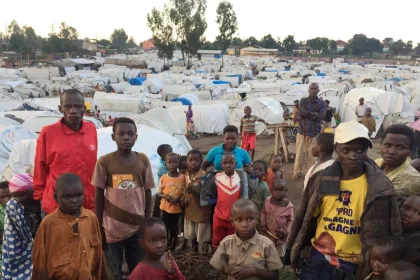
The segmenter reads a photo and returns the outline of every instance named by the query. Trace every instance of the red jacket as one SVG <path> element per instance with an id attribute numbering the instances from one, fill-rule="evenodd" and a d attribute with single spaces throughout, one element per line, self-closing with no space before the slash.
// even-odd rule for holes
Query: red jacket
<path id="1" fill-rule="evenodd" d="M 96 127 L 90 122 L 83 121 L 81 130 L 77 133 L 71 130 L 61 121 L 54 124 L 44 127 L 41 131 L 37 140 L 33 183 L 35 200 L 42 200 L 42 209 L 48 214 L 54 212 L 58 205 L 54 199 L 54 194 L 56 181 L 59 176 L 65 173 L 71 172 L 79 175 L 85 188 L 84 207 L 90 210 L 94 210 L 94 205 L 95 187 L 91 184 L 93 172 L 97 161 L 97 134 Z"/>

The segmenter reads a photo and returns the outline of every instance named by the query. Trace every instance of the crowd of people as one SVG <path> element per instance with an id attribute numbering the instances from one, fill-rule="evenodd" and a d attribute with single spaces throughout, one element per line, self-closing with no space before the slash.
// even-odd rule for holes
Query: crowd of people
<path id="1" fill-rule="evenodd" d="M 0 225 L 2 229 L 2 279 L 123 279 L 122 266 L 127 263 L 131 279 L 186 279 L 177 265 L 173 255 L 181 253 L 178 235 L 182 231 L 191 251 L 211 256 L 210 265 L 232 279 L 278 279 L 284 265 L 290 265 L 301 280 L 324 279 L 343 280 L 358 279 L 412 280 L 420 278 L 420 161 L 409 159 L 416 140 L 413 129 L 404 125 L 392 125 L 384 131 L 380 146 L 381 158 L 374 161 L 368 157 L 368 149 L 374 147 L 370 138 L 372 130 L 365 123 L 371 116 L 362 99 L 356 110 L 358 121 L 341 123 L 332 133 L 322 131 L 329 105 L 317 96 L 320 86 L 311 83 L 308 98 L 303 98 L 294 111 L 299 127 L 296 146 L 297 152 L 293 179 L 303 178 L 303 195 L 297 209 L 287 197 L 290 186 L 282 171 L 282 155 L 273 155 L 268 162 L 253 159 L 256 147 L 255 124 L 265 121 L 253 115 L 250 107 L 245 108 L 240 128 L 228 125 L 223 132 L 223 143 L 210 150 L 205 157 L 200 150 L 190 150 L 186 156 L 174 154 L 171 145 L 160 145 L 156 151 L 161 159 L 157 183 L 153 177 L 152 168 L 147 155 L 132 150 L 138 136 L 135 121 L 122 117 L 114 120 L 112 137 L 118 149 L 96 160 L 98 147 L 96 129 L 92 124 L 83 120 L 85 98 L 76 90 L 65 90 L 60 97 L 60 109 L 64 117 L 57 123 L 43 128 L 37 140 L 34 174 L 18 174 L 8 182 L 0 182 Z M 191 125 L 192 111 L 186 112 L 187 126 Z M 155 187 L 157 191 L 153 207 L 152 191 Z M 311 167 L 303 174 L 304 163 Z M 237 145 L 242 137 L 242 149 Z"/>

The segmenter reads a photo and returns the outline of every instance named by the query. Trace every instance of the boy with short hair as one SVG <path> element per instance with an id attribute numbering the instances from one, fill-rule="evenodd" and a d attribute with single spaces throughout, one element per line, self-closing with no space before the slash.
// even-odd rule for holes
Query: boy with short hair
<path id="1" fill-rule="evenodd" d="M 266 174 L 265 180 L 267 184 L 270 191 L 271 191 L 274 181 L 278 179 L 283 179 L 283 173 L 280 169 L 282 165 L 282 155 L 278 154 L 276 155 L 271 155 L 269 163 L 270 163 L 270 167 L 267 171 L 267 176 Z"/>
<path id="2" fill-rule="evenodd" d="M 152 170 L 148 157 L 145 154 L 131 151 L 137 139 L 137 128 L 133 120 L 128 118 L 119 118 L 114 121 L 112 139 L 117 143 L 117 151 L 101 157 L 98 161 L 95 170 L 92 182 L 97 188 L 95 200 L 96 212 L 102 232 L 105 236 L 107 245 L 115 271 L 117 279 L 121 279 L 121 271 L 124 251 L 130 273 L 141 260 L 143 256 L 143 252 L 138 243 L 139 237 L 139 229 L 144 218 L 151 216 L 151 208 L 152 198 L 151 189 L 155 187 Z"/>
<path id="3" fill-rule="evenodd" d="M 363 279 L 371 272 L 366 256 L 366 250 L 371 240 L 384 237 L 392 236 L 400 238 L 402 234 L 401 221 L 395 190 L 392 184 L 380 170 L 377 165 L 368 158 L 367 154 L 368 148 L 372 146 L 367 129 L 356 121 L 351 121 L 340 124 L 335 131 L 334 143 L 337 160 L 330 166 L 310 179 L 302 197 L 299 209 L 296 215 L 289 238 L 285 260 L 289 257 L 293 266 L 300 262 L 301 254 L 308 242 L 312 243 L 309 256 L 304 263 L 299 276 L 301 280 L 316 279 L 323 277 L 334 280 L 348 278 Z"/>
<path id="4" fill-rule="evenodd" d="M 401 216 L 403 232 L 403 239 L 405 247 L 405 260 L 413 263 L 420 267 L 420 209 L 420 195 L 412 195 L 405 201 L 401 208 Z"/>
<path id="5" fill-rule="evenodd" d="M 254 203 L 250 200 L 240 199 L 235 202 L 231 208 L 231 215 L 230 220 L 235 229 L 236 233 L 228 236 L 224 238 L 209 263 L 217 269 L 228 275 L 228 280 L 239 279 L 248 279 L 252 280 L 263 279 L 273 279 L 277 280 L 279 276 L 279 271 L 283 266 L 279 256 L 273 243 L 270 239 L 259 234 L 256 230 L 256 226 L 259 214 Z"/>
<path id="6" fill-rule="evenodd" d="M 369 132 L 369 138 L 376 130 L 376 123 L 375 118 L 371 115 L 372 111 L 371 107 L 366 109 L 366 114 L 362 117 L 361 122 L 368 130 Z"/>
<path id="7" fill-rule="evenodd" d="M 159 183 L 161 177 L 169 172 L 168 171 L 168 170 L 165 163 L 165 158 L 167 154 L 172 153 L 172 147 L 168 144 L 161 144 L 157 149 L 157 154 L 159 155 L 160 159 L 160 165 L 157 172 L 158 177 L 158 181 Z M 153 217 L 161 217 L 161 212 L 160 207 L 161 199 L 159 196 L 155 196 L 155 199 L 153 213 Z"/>
<path id="8" fill-rule="evenodd" d="M 107 279 L 103 263 L 103 254 L 101 240 L 101 236 L 99 224 L 95 214 L 91 211 L 83 207 L 84 193 L 82 182 L 77 174 L 71 173 L 67 173 L 62 175 L 57 179 L 54 198 L 60 206 L 51 214 L 46 216 L 40 224 L 34 243 L 32 258 L 33 258 L 33 267 L 32 280 L 59 279 L 73 280 L 81 279 Z"/>
<path id="9" fill-rule="evenodd" d="M 240 133 L 242 137 L 242 143 L 241 148 L 242 148 L 248 152 L 249 152 L 251 159 L 253 162 L 255 152 L 256 144 L 256 132 L 255 128 L 256 122 L 261 122 L 265 124 L 265 125 L 269 125 L 264 120 L 254 115 L 251 115 L 252 111 L 251 107 L 250 106 L 246 106 L 244 110 L 245 116 L 241 118 L 240 131 Z"/>
<path id="10" fill-rule="evenodd" d="M 384 280 L 416 280 L 420 279 L 420 268 L 415 265 L 408 262 L 401 261 L 391 264 L 385 273 L 384 278 Z"/>

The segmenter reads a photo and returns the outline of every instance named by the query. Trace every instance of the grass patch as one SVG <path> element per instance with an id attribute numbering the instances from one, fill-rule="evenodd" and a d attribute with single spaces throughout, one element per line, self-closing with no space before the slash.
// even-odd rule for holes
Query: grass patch
<path id="1" fill-rule="evenodd" d="M 279 274 L 279 280 L 297 280 L 297 277 L 296 277 L 294 272 L 293 271 L 281 270 Z"/>

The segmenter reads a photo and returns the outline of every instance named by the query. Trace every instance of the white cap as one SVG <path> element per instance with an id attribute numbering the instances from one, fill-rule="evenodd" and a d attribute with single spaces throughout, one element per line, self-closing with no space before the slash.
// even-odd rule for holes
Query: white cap
<path id="1" fill-rule="evenodd" d="M 361 124 L 356 121 L 350 121 L 348 122 L 340 123 L 336 129 L 335 132 L 334 140 L 334 144 L 338 143 L 340 144 L 347 143 L 351 141 L 360 138 L 368 139 L 370 148 L 372 148 L 372 142 L 368 134 L 369 132 L 367 128 L 365 126 Z"/>

